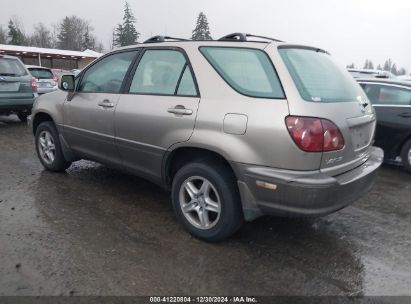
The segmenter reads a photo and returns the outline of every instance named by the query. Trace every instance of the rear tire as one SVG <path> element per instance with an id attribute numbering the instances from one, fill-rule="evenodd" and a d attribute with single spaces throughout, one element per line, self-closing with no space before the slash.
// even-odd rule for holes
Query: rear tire
<path id="1" fill-rule="evenodd" d="M 26 121 L 27 123 L 27 118 L 29 114 L 29 112 L 23 111 L 19 111 L 17 114 L 18 117 L 20 121 L 25 123 Z"/>
<path id="2" fill-rule="evenodd" d="M 49 121 L 45 121 L 47 122 L 43 122 L 37 127 L 35 137 L 35 142 L 37 154 L 42 165 L 48 170 L 56 172 L 61 172 L 68 168 L 71 164 L 71 162 L 66 161 L 63 155 L 58 133 L 54 124 Z"/>
<path id="3" fill-rule="evenodd" d="M 201 161 L 196 161 L 183 166 L 176 174 L 173 180 L 172 187 L 172 197 L 173 207 L 177 218 L 182 225 L 195 237 L 208 241 L 214 242 L 222 240 L 232 235 L 241 227 L 243 220 L 242 208 L 238 189 L 235 178 L 229 168 L 224 164 L 218 162 L 210 166 L 210 162 Z"/>
<path id="4" fill-rule="evenodd" d="M 402 148 L 401 155 L 403 166 L 404 164 L 404 169 L 409 173 L 411 173 L 411 139 L 409 139 L 403 146 Z"/>

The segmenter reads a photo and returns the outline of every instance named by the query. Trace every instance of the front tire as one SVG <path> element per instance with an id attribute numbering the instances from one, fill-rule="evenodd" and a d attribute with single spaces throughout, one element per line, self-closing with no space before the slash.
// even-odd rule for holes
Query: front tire
<path id="1" fill-rule="evenodd" d="M 411 139 L 409 139 L 403 146 L 401 154 L 402 162 L 404 166 L 404 169 L 409 173 L 411 173 Z"/>
<path id="2" fill-rule="evenodd" d="M 68 168 L 72 164 L 65 160 L 62 150 L 58 134 L 54 124 L 50 120 L 42 123 L 36 128 L 35 141 L 37 154 L 43 166 L 48 170 L 56 172 L 61 172 Z"/>
<path id="3" fill-rule="evenodd" d="M 201 239 L 214 242 L 219 241 L 228 237 L 235 233 L 241 226 L 243 219 L 242 208 L 239 194 L 235 179 L 229 168 L 224 164 L 218 162 L 212 165 L 208 162 L 197 161 L 186 165 L 179 170 L 173 179 L 172 190 L 172 197 L 173 207 L 177 218 L 182 225 L 194 236 Z"/>

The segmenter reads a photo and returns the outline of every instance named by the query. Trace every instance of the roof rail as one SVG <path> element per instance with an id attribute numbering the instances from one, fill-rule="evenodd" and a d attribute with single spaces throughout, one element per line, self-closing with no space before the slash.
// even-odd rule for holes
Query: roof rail
<path id="1" fill-rule="evenodd" d="M 184 41 L 188 41 L 188 39 L 178 38 L 166 36 L 162 36 L 158 35 L 150 38 L 143 42 L 146 43 L 153 43 L 162 42 L 166 42 L 166 40 L 171 40 Z"/>
<path id="2" fill-rule="evenodd" d="M 233 33 L 228 35 L 221 37 L 223 38 L 218 39 L 218 41 L 239 41 L 241 42 L 250 41 L 246 38 L 248 37 L 252 37 L 257 38 L 264 39 L 277 42 L 285 42 L 277 39 L 264 36 L 260 36 L 251 34 L 243 33 Z"/>

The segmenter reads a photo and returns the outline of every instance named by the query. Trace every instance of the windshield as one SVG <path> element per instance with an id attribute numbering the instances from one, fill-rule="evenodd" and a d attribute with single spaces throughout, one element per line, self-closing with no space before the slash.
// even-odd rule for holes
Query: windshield
<path id="1" fill-rule="evenodd" d="M 27 75 L 27 73 L 25 69 L 19 61 L 15 59 L 7 58 L 0 58 L 0 76 L 12 76 L 10 77 L 17 76 L 22 76 Z"/>
<path id="2" fill-rule="evenodd" d="M 29 68 L 29 70 L 32 75 L 33 76 L 38 79 L 53 79 L 53 74 L 50 70 L 46 69 L 36 68 Z"/>
<path id="3" fill-rule="evenodd" d="M 307 101 L 320 102 L 350 102 L 367 99 L 360 87 L 349 73 L 335 64 L 327 53 L 311 49 L 293 48 L 283 48 L 278 50 L 289 72 L 302 98 Z"/>

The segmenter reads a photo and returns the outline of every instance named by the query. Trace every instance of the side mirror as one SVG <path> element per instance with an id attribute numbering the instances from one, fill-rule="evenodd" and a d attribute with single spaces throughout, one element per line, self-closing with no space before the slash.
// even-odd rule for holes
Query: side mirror
<path id="1" fill-rule="evenodd" d="M 63 91 L 69 92 L 73 92 L 75 88 L 75 79 L 74 75 L 68 74 L 61 76 L 58 82 L 58 88 Z"/>

